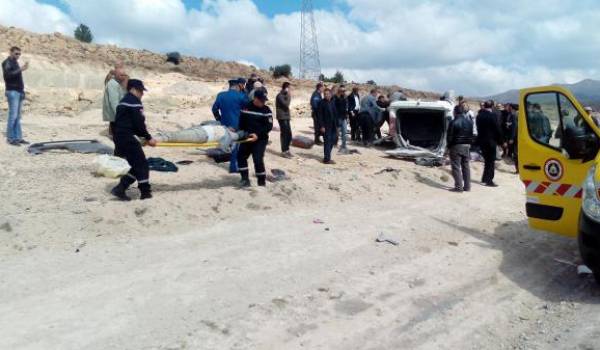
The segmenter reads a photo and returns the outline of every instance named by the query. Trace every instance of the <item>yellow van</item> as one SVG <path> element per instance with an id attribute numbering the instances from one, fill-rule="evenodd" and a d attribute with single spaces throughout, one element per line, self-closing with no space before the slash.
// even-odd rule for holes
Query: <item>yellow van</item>
<path id="1" fill-rule="evenodd" d="M 525 185 L 527 194 L 526 211 L 531 227 L 578 239 L 581 255 L 584 262 L 594 273 L 596 280 L 600 281 L 600 129 L 595 118 L 585 110 L 569 90 L 558 86 L 551 86 L 524 89 L 520 91 L 518 126 L 518 156 L 520 177 Z"/>

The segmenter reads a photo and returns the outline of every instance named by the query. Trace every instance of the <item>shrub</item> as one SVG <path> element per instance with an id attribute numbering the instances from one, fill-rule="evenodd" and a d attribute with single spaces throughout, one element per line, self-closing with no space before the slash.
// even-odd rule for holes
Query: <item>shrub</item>
<path id="1" fill-rule="evenodd" d="M 75 38 L 81 42 L 90 43 L 93 41 L 93 35 L 89 27 L 83 24 L 80 24 L 76 29 L 74 33 Z"/>

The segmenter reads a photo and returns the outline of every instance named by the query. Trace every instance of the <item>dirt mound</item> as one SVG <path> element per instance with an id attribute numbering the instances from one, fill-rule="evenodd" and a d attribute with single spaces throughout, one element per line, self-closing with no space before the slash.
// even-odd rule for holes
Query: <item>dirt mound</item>
<path id="1" fill-rule="evenodd" d="M 7 52 L 11 46 L 19 46 L 29 55 L 35 55 L 44 56 L 54 62 L 66 64 L 74 64 L 101 65 L 107 68 L 118 62 L 123 62 L 126 66 L 141 69 L 147 69 L 158 73 L 177 72 L 198 79 L 216 81 L 220 81 L 239 76 L 246 77 L 255 72 L 265 78 L 270 84 L 279 85 L 287 79 L 272 79 L 270 72 L 235 62 L 228 62 L 205 58 L 198 58 L 185 55 L 181 64 L 177 66 L 166 62 L 166 54 L 160 54 L 145 50 L 122 48 L 112 45 L 87 44 L 59 33 L 49 34 L 38 34 L 12 27 L 5 27 L 0 25 L 0 50 Z M 435 93 L 418 91 L 409 89 L 403 89 L 408 98 L 431 99 L 437 99 L 440 95 Z M 291 79 L 297 88 L 311 90 L 316 82 L 305 80 Z M 384 93 L 395 91 L 400 87 L 397 86 L 380 86 Z M 359 84 L 360 89 L 364 92 L 373 87 L 365 84 Z"/>
<path id="2" fill-rule="evenodd" d="M 12 27 L 0 26 L 0 50 L 7 52 L 11 46 L 19 46 L 28 54 L 45 56 L 55 61 L 68 64 L 85 62 L 90 63 L 97 63 L 110 66 L 122 61 L 126 66 L 133 66 L 139 68 L 144 68 L 160 72 L 173 71 L 198 78 L 209 80 L 215 80 L 224 79 L 235 76 L 247 76 L 254 72 L 264 76 L 268 75 L 268 71 L 262 71 L 253 67 L 233 62 L 227 62 L 204 58 L 199 58 L 187 56 L 183 56 L 183 62 L 177 66 L 166 62 L 166 55 L 151 52 L 147 50 L 141 50 L 122 48 L 112 45 L 86 44 L 58 33 L 50 34 L 36 34 Z"/>

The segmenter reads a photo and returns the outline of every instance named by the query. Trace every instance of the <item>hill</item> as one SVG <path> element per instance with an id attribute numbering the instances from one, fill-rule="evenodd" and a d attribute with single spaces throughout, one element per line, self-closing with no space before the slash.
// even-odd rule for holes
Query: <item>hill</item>
<path id="1" fill-rule="evenodd" d="M 600 104 L 600 81 L 598 80 L 587 79 L 574 84 L 555 84 L 567 88 L 573 93 L 582 104 L 588 105 L 599 106 Z M 489 98 L 502 103 L 518 103 L 519 91 L 515 89 L 496 95 L 488 97 Z"/>

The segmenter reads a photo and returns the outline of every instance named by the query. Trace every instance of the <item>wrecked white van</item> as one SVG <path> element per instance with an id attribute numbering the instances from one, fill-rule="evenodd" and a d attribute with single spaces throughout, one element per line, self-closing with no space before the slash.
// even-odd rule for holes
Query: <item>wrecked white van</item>
<path id="1" fill-rule="evenodd" d="M 394 157 L 405 159 L 415 159 L 419 158 L 438 159 L 443 158 L 447 145 L 447 132 L 449 123 L 453 117 L 454 104 L 450 98 L 449 100 L 431 101 L 397 101 L 393 102 L 388 109 L 390 113 L 390 136 L 397 148 L 385 152 Z"/>

